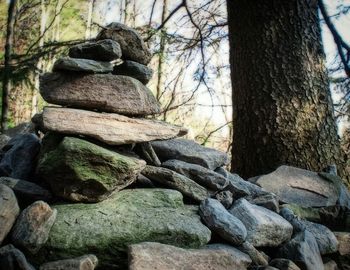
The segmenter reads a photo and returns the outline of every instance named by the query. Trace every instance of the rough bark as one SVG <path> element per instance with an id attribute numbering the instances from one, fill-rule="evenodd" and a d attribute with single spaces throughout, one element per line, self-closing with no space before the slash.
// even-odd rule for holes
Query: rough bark
<path id="1" fill-rule="evenodd" d="M 329 164 L 338 164 L 342 161 L 336 125 L 334 118 L 328 80 L 324 64 L 324 53 L 322 48 L 317 4 L 316 0 L 293 0 L 289 1 L 269 0 L 228 0 L 228 15 L 230 38 L 230 57 L 233 94 L 233 120 L 232 169 L 244 177 L 248 177 L 268 173 L 284 163 L 312 170 L 320 171 Z"/>

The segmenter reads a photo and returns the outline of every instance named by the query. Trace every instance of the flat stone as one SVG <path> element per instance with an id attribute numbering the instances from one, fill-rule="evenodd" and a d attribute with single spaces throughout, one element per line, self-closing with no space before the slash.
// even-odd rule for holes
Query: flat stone
<path id="1" fill-rule="evenodd" d="M 204 223 L 210 229 L 221 237 L 229 242 L 234 245 L 238 245 L 242 244 L 245 240 L 247 236 L 247 231 L 245 227 L 241 221 L 229 213 L 221 203 L 217 200 L 209 198 L 201 202 L 199 209 L 199 213 Z"/>
<path id="2" fill-rule="evenodd" d="M 243 245 L 236 247 L 240 250 L 245 253 L 249 255 L 254 265 L 259 266 L 266 266 L 268 265 L 268 261 L 263 254 L 263 253 L 256 249 L 252 244 L 247 241 L 241 244 Z"/>
<path id="3" fill-rule="evenodd" d="M 278 169 L 271 173 L 260 177 L 257 182 L 264 189 L 277 195 L 282 202 L 287 203 L 292 203 L 304 206 L 305 207 L 311 206 L 312 207 L 320 207 L 324 206 L 335 205 L 339 197 L 339 189 L 331 182 L 321 177 L 315 172 L 289 166 L 280 166 Z"/>
<path id="4" fill-rule="evenodd" d="M 185 196 L 199 202 L 210 196 L 207 190 L 192 180 L 184 176 L 166 168 L 151 166 L 147 166 L 142 172 L 142 174 L 153 181 L 172 189 L 175 189 L 181 192 Z"/>
<path id="5" fill-rule="evenodd" d="M 109 39 L 99 40 L 100 41 L 90 42 L 84 43 L 73 46 L 69 49 L 69 56 L 73 58 L 80 58 L 96 60 L 101 61 L 110 61 L 118 59 L 122 57 L 122 52 L 119 43 L 113 40 Z"/>
<path id="6" fill-rule="evenodd" d="M 335 235 L 339 244 L 339 249 L 338 247 L 339 254 L 343 256 L 347 255 L 350 256 L 350 232 L 334 232 Z"/>
<path id="7" fill-rule="evenodd" d="M 40 266 L 39 270 L 94 270 L 95 268 L 98 264 L 98 260 L 96 256 L 91 254 L 87 255 L 86 255 L 79 257 L 70 259 L 62 260 L 51 262 L 46 263 Z"/>
<path id="8" fill-rule="evenodd" d="M 242 178 L 237 174 L 227 172 L 227 178 L 229 182 L 229 184 L 227 188 L 229 190 L 233 193 L 234 198 L 237 199 L 248 195 L 253 197 L 262 196 L 267 194 L 267 192 L 265 191 L 260 187 L 247 181 Z"/>
<path id="9" fill-rule="evenodd" d="M 42 115 L 43 123 L 43 128 L 46 130 L 65 134 L 78 135 L 84 135 L 93 138 L 110 145 L 120 145 L 144 142 L 155 140 L 163 139 L 163 140 L 185 135 L 187 133 L 187 129 L 156 120 L 130 118 L 117 114 L 107 114 L 75 109 L 49 107 L 45 107 Z"/>
<path id="10" fill-rule="evenodd" d="M 296 264 L 302 269 L 309 270 L 324 270 L 324 266 L 322 260 L 318 247 L 316 240 L 312 234 L 306 230 L 302 232 L 297 233 L 292 239 L 285 244 L 279 249 L 278 256 L 284 258 L 292 260 Z"/>
<path id="11" fill-rule="evenodd" d="M 44 245 L 48 238 L 49 232 L 56 218 L 57 212 L 55 209 L 51 209 L 49 205 L 42 201 L 37 201 L 22 211 L 15 224 L 12 231 L 12 242 L 17 246 L 23 248 L 31 253 L 35 254 Z"/>
<path id="12" fill-rule="evenodd" d="M 203 270 L 213 269 L 218 270 L 225 270 L 229 269 L 242 270 L 246 270 L 250 262 L 249 257 L 243 253 L 237 250 L 233 251 L 229 249 L 222 247 L 203 249 L 184 249 L 168 245 L 157 243 L 151 243 L 147 243 L 134 244 L 129 247 L 129 262 L 130 260 L 129 270 L 145 270 L 164 269 L 180 270 L 184 269 Z"/>
<path id="13" fill-rule="evenodd" d="M 233 215 L 239 219 L 245 226 L 247 230 L 247 239 L 252 245 L 256 247 L 267 246 L 274 247 L 278 246 L 282 243 L 290 239 L 293 231 L 293 227 L 290 223 L 274 212 L 267 209 L 250 203 L 246 200 L 242 198 L 235 202 L 229 211 Z"/>
<path id="14" fill-rule="evenodd" d="M 277 268 L 281 270 L 300 270 L 300 269 L 293 261 L 286 259 L 281 258 L 277 258 L 272 260 L 271 260 L 269 264 L 272 266 Z"/>
<path id="15" fill-rule="evenodd" d="M 222 190 L 228 185 L 228 180 L 221 175 L 211 170 L 196 164 L 189 163 L 179 160 L 172 159 L 162 163 L 162 166 L 177 172 L 191 179 L 201 185 L 215 191 Z"/>
<path id="16" fill-rule="evenodd" d="M 0 269 L 3 270 L 35 270 L 35 269 L 32 265 L 28 263 L 24 255 L 20 250 L 16 249 L 13 245 L 9 244 L 0 248 Z"/>
<path id="17" fill-rule="evenodd" d="M 15 194 L 18 199 L 18 202 L 20 205 L 25 207 L 34 202 L 40 200 L 46 201 L 46 202 L 51 200 L 52 196 L 51 192 L 34 183 L 23 180 L 11 178 L 9 177 L 0 177 L 0 184 L 3 184 L 9 187 L 13 190 Z"/>
<path id="18" fill-rule="evenodd" d="M 152 55 L 139 33 L 133 29 L 127 26 L 117 22 L 113 22 L 100 31 L 97 37 L 98 40 L 105 39 L 111 39 L 119 43 L 122 51 L 122 55 L 123 59 L 130 60 L 146 65 L 151 61 Z"/>
<path id="19" fill-rule="evenodd" d="M 11 188 L 3 184 L 0 184 L 0 229 L 1 227 L 0 234 L 0 245 L 6 237 L 10 231 L 15 222 L 18 215 L 20 211 L 15 194 L 14 193 Z"/>
<path id="20" fill-rule="evenodd" d="M 78 138 L 70 137 L 59 138 L 52 135 L 45 138 L 43 142 L 43 150 L 40 156 L 37 168 L 37 176 L 49 184 L 54 194 L 63 198 L 74 201 L 95 202 L 100 201 L 108 197 L 114 191 L 120 190 L 133 183 L 146 164 L 143 160 L 138 159 L 121 154 L 107 149 L 87 141 Z"/>
<path id="21" fill-rule="evenodd" d="M 197 164 L 209 169 L 213 170 L 228 163 L 228 158 L 227 154 L 211 148 L 205 147 L 191 140 L 183 139 L 173 139 L 175 140 L 159 141 L 152 142 L 153 147 L 160 160 L 163 162 L 170 159 L 175 159 L 190 163 Z"/>
<path id="22" fill-rule="evenodd" d="M 150 90 L 140 82 L 133 78 L 125 76 L 108 74 L 74 74 L 53 72 L 55 73 L 46 73 L 40 77 L 40 93 L 44 99 L 49 103 L 77 108 L 93 110 L 98 110 L 106 112 L 112 112 L 132 116 L 140 116 L 156 114 L 160 112 L 160 106 Z"/>
<path id="23" fill-rule="evenodd" d="M 113 74 L 119 75 L 123 75 L 132 77 L 138 80 L 144 84 L 147 84 L 151 79 L 153 75 L 153 70 L 145 65 L 132 61 L 125 60 L 121 65 L 117 65 L 114 67 Z"/>
<path id="24" fill-rule="evenodd" d="M 181 193 L 173 190 L 159 189 L 135 189 L 133 190 L 123 190 L 114 194 L 105 201 L 94 204 L 63 204 L 54 206 L 58 212 L 56 221 L 51 229 L 48 241 L 33 260 L 39 264 L 46 261 L 62 260 L 87 254 L 93 250 L 99 261 L 99 268 L 104 269 L 126 269 L 127 260 L 126 255 L 128 245 L 144 242 L 158 242 L 185 248 L 198 248 L 205 245 L 210 240 L 211 232 L 200 222 L 200 218 L 196 213 L 199 208 L 183 205 Z"/>
<path id="25" fill-rule="evenodd" d="M 72 58 L 64 57 L 65 58 L 60 58 L 56 60 L 53 66 L 53 71 L 73 71 L 77 72 L 94 73 L 108 73 L 113 71 L 113 66 L 114 65 L 109 62 L 104 62 L 87 59 Z"/>
<path id="26" fill-rule="evenodd" d="M 270 193 L 271 194 L 262 195 L 254 198 L 248 199 L 249 202 L 256 205 L 261 206 L 277 213 L 279 212 L 279 204 L 277 199 L 275 195 Z"/>
<path id="27" fill-rule="evenodd" d="M 40 150 L 40 140 L 36 135 L 32 134 L 18 134 L 9 141 L 3 148 L 4 153 L 2 158 L 0 162 L 0 176 L 7 176 L 20 179 L 27 180 L 31 178 L 35 167 L 36 158 Z"/>

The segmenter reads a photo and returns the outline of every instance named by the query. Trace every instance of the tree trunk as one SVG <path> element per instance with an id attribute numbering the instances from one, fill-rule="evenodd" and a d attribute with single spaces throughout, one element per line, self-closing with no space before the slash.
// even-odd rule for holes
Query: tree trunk
<path id="1" fill-rule="evenodd" d="M 8 111 L 9 95 L 11 80 L 10 82 L 11 74 L 11 59 L 13 43 L 13 38 L 15 18 L 15 9 L 17 1 L 15 0 L 10 0 L 9 5 L 8 12 L 7 25 L 6 40 L 5 44 L 4 65 L 4 70 L 2 84 L 2 103 L 1 126 L 1 131 L 3 132 L 7 130 L 8 124 Z"/>
<path id="2" fill-rule="evenodd" d="M 342 161 L 328 80 L 324 64 L 324 54 L 321 40 L 317 1 L 313 0 L 292 0 L 288 1 L 274 0 L 228 0 L 228 13 L 230 48 L 230 55 L 232 86 L 233 118 L 232 170 L 247 178 L 253 176 L 267 173 L 275 169 L 280 165 L 287 164 L 312 170 L 319 171 L 331 164 L 339 165 Z"/>

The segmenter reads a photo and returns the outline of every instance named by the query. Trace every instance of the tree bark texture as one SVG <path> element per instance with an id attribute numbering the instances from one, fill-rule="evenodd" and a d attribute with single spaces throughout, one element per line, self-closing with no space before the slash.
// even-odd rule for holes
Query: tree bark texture
<path id="1" fill-rule="evenodd" d="M 246 178 L 267 173 L 276 169 L 279 165 L 286 164 L 321 172 L 327 165 L 336 164 L 341 168 L 342 158 L 334 115 L 328 80 L 324 63 L 324 55 L 321 39 L 317 1 L 310 0 L 228 0 L 228 13 L 230 48 L 230 55 L 232 86 L 233 118 L 232 170 Z"/>

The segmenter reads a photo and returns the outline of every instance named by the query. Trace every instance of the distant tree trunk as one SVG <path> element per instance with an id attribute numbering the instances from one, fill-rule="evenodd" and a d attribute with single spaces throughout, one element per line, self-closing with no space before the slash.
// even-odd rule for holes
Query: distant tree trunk
<path id="1" fill-rule="evenodd" d="M 1 126 L 1 131 L 3 132 L 7 130 L 8 124 L 8 112 L 9 98 L 11 70 L 11 60 L 12 56 L 13 38 L 15 18 L 15 9 L 17 0 L 10 0 L 8 10 L 7 28 L 5 45 L 4 64 L 4 70 L 2 84 L 2 103 Z"/>
<path id="2" fill-rule="evenodd" d="M 229 24 L 231 76 L 232 80 L 233 121 L 232 170 L 246 177 L 268 173 L 283 163 L 318 171 L 330 164 L 337 164 L 342 163 L 336 124 L 334 118 L 328 80 L 324 64 L 324 55 L 321 40 L 317 1 L 313 0 L 228 0 L 228 20 Z"/>

